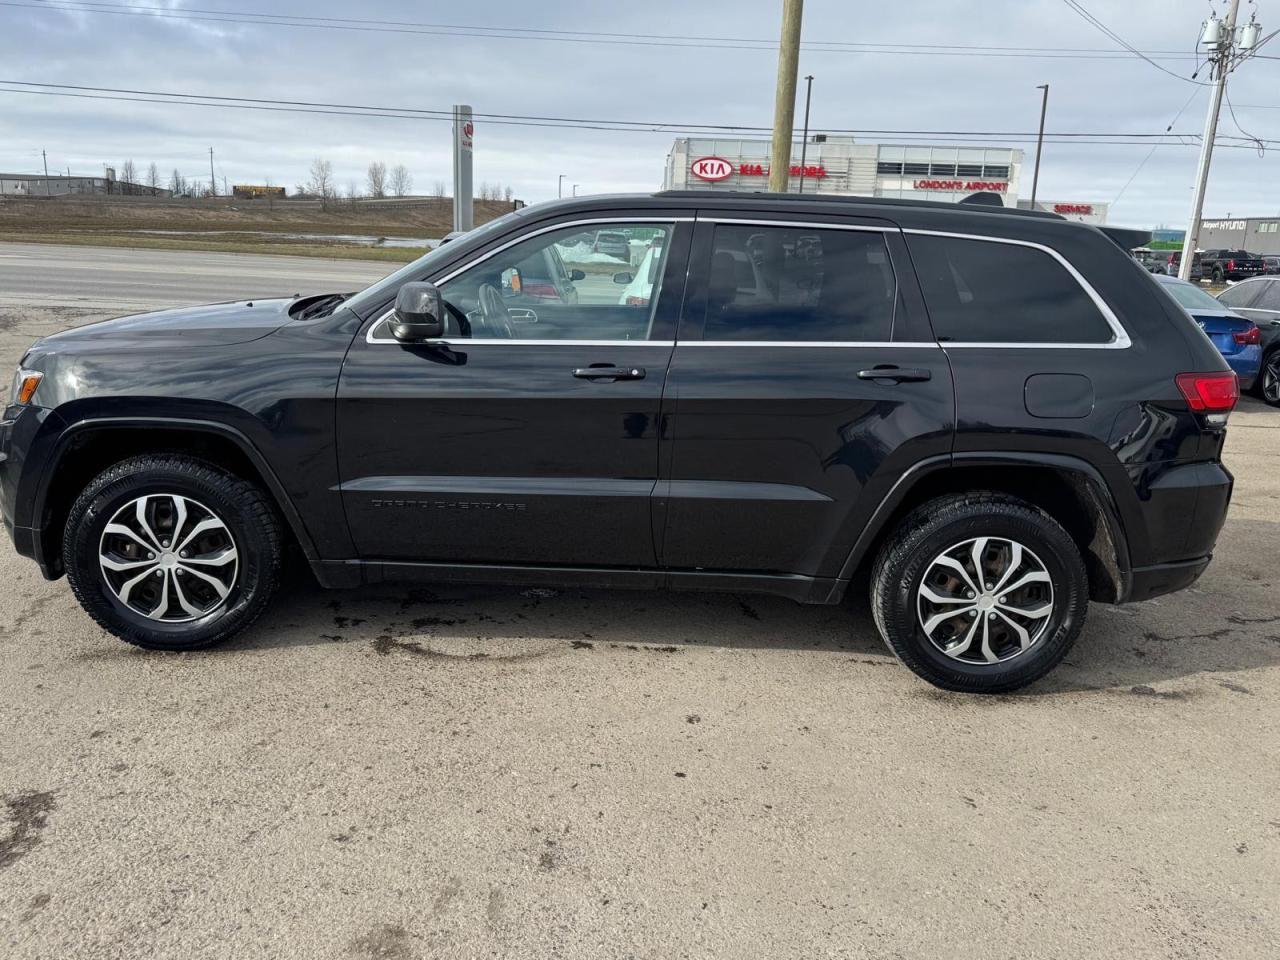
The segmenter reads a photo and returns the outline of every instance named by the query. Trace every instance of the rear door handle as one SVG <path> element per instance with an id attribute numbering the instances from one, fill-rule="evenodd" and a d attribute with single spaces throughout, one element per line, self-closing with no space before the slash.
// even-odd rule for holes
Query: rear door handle
<path id="1" fill-rule="evenodd" d="M 575 378 L 597 381 L 636 380 L 644 379 L 647 371 L 642 367 L 619 367 L 613 364 L 594 364 L 587 367 L 574 369 L 573 374 Z"/>
<path id="2" fill-rule="evenodd" d="M 931 371 L 923 368 L 905 368 L 889 365 L 859 371 L 857 375 L 860 379 L 878 381 L 888 381 L 897 383 L 906 382 L 919 382 L 931 380 Z"/>

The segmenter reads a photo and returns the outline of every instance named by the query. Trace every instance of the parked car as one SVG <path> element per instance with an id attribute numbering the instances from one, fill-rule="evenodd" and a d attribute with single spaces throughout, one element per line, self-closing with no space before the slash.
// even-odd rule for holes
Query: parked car
<path id="1" fill-rule="evenodd" d="M 1201 328 L 1238 376 L 1241 390 L 1251 390 L 1259 375 L 1262 355 L 1260 330 L 1254 322 L 1241 316 L 1195 284 L 1172 277 L 1158 275 L 1157 281 Z"/>
<path id="2" fill-rule="evenodd" d="M 1139 248 L 1132 251 L 1133 257 L 1151 274 L 1167 274 L 1168 262 L 1168 254 L 1163 251 L 1155 251 L 1145 248 Z"/>
<path id="3" fill-rule="evenodd" d="M 627 235 L 612 231 L 598 231 L 595 237 L 593 252 L 617 258 L 629 264 L 631 253 L 629 240 Z"/>
<path id="4" fill-rule="evenodd" d="M 1280 275 L 1280 256 L 1263 256 L 1262 258 L 1264 265 L 1264 275 L 1271 276 Z"/>
<path id="5" fill-rule="evenodd" d="M 1214 282 L 1237 281 L 1261 275 L 1264 271 L 1264 265 L 1261 258 L 1243 250 L 1215 249 L 1205 251 L 1200 255 L 1203 273 Z"/>
<path id="6" fill-rule="evenodd" d="M 1218 299 L 1222 304 L 1237 313 L 1254 321 L 1260 332 L 1261 365 L 1260 374 L 1254 385 L 1255 392 L 1269 405 L 1280 407 L 1280 279 L 1260 278 L 1242 282 L 1220 293 Z"/>
<path id="7" fill-rule="evenodd" d="M 1196 252 L 1193 257 L 1189 279 L 1193 281 L 1201 281 L 1205 276 L 1201 252 Z M 1181 262 L 1181 251 L 1173 251 L 1168 256 L 1166 263 L 1165 273 L 1170 276 L 1178 276 Z"/>
<path id="8" fill-rule="evenodd" d="M 0 514 L 17 547 L 51 580 L 65 574 L 82 606 L 102 628 L 139 647 L 188 650 L 228 640 L 263 613 L 291 544 L 327 588 L 393 581 L 435 584 L 464 581 L 758 591 L 832 605 L 865 573 L 876 627 L 906 666 L 937 686 L 976 693 L 1015 690 L 1060 663 L 1083 628 L 1090 602 L 1133 602 L 1188 587 L 1208 566 L 1233 488 L 1220 456 L 1238 380 L 1219 353 L 1154 283 L 1136 283 L 1132 257 L 1101 230 L 1040 212 L 884 199 L 667 192 L 633 197 L 581 198 L 528 207 L 466 233 L 356 294 L 230 303 L 128 316 L 40 339 L 22 358 L 0 428 Z M 620 234 L 663 251 L 647 303 L 621 303 L 614 283 L 580 283 L 578 303 L 540 302 L 536 328 L 513 323 L 498 279 L 537 252 L 589 229 Z"/>

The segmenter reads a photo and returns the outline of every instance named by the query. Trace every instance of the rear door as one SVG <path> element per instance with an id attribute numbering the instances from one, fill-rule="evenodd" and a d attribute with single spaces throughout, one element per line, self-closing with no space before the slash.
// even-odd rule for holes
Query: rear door
<path id="1" fill-rule="evenodd" d="M 930 335 L 897 226 L 882 220 L 841 218 L 753 219 L 728 211 L 700 211 L 686 299 L 668 378 L 662 472 L 657 501 L 663 566 L 673 569 L 836 577 L 871 512 L 903 472 L 921 459 L 948 454 L 955 420 L 951 376 L 945 355 Z"/>

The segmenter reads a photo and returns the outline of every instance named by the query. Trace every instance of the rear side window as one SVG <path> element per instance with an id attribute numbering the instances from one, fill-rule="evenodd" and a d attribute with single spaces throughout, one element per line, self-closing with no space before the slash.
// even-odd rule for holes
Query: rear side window
<path id="1" fill-rule="evenodd" d="M 881 342 L 890 340 L 898 286 L 883 235 L 879 232 L 791 227 L 721 225 L 716 227 L 708 287 L 708 303 L 703 339 L 714 341 L 808 342 Z"/>
<path id="2" fill-rule="evenodd" d="M 1233 308 L 1246 308 L 1263 292 L 1263 287 L 1269 287 L 1274 286 L 1274 282 L 1268 281 L 1261 282 L 1256 281 L 1238 284 L 1223 291 L 1217 298 L 1222 305 Z M 1263 309 L 1267 307 L 1266 301 L 1259 304 Z M 1268 297 L 1265 299 L 1271 299 L 1271 291 L 1267 290 Z"/>
<path id="3" fill-rule="evenodd" d="M 1057 259 L 1041 249 L 1009 243 L 939 236 L 913 235 L 908 239 L 935 334 L 940 341 L 968 343 L 1101 344 L 1114 340 L 1114 333 L 1097 305 L 1080 284 Z"/>

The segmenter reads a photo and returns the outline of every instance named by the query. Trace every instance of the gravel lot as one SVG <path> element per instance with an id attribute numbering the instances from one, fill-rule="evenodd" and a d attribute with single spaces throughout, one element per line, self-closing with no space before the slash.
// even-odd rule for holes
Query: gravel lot
<path id="1" fill-rule="evenodd" d="M 1233 417 L 1227 454 L 1238 488 L 1217 558 L 1197 588 L 1137 607 L 1093 607 L 1084 639 L 1054 676 L 1021 695 L 984 699 L 941 693 L 913 678 L 885 650 L 858 598 L 846 609 L 810 608 L 759 597 L 456 588 L 325 593 L 298 574 L 251 633 L 229 647 L 193 655 L 143 654 L 100 632 L 76 606 L 65 583 L 45 583 L 31 564 L 0 543 L 0 953 L 7 958 L 517 958 L 836 957 L 1273 958 L 1280 949 L 1280 413 L 1248 400 Z M 102 314 L 0 305 L 0 366 L 10 370 L 31 338 Z"/>

